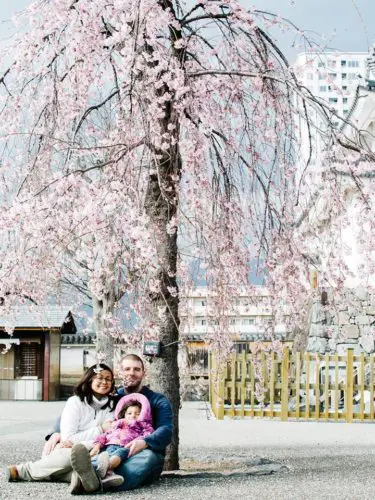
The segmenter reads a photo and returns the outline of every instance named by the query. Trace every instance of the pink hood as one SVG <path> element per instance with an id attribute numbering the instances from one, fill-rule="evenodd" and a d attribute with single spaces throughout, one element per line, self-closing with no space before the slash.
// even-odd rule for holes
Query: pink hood
<path id="1" fill-rule="evenodd" d="M 140 415 L 138 420 L 146 422 L 152 425 L 152 417 L 151 408 L 148 399 L 143 395 L 139 393 L 133 393 L 122 397 L 117 404 L 115 410 L 115 419 L 117 420 L 119 414 L 125 406 L 132 402 L 139 402 L 142 406 Z"/>

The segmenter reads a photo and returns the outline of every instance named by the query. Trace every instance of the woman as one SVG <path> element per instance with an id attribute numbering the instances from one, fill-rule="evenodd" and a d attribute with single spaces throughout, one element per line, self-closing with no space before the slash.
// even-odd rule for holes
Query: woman
<path id="1" fill-rule="evenodd" d="M 7 468 L 8 481 L 71 481 L 71 493 L 78 493 L 81 488 L 77 477 L 72 477 L 71 454 L 71 449 L 75 444 L 80 443 L 90 450 L 93 446 L 94 439 L 108 429 L 114 418 L 113 410 L 116 402 L 111 395 L 114 389 L 114 376 L 112 371 L 106 364 L 98 364 L 92 366 L 87 370 L 74 390 L 74 395 L 68 399 L 62 413 L 60 426 L 61 430 L 61 439 L 52 452 L 35 462 L 28 462 L 17 465 L 12 465 Z M 122 476 L 112 475 L 108 480 L 108 487 L 113 487 L 122 484 L 123 480 Z M 94 482 L 92 492 L 98 488 L 98 482 Z"/>

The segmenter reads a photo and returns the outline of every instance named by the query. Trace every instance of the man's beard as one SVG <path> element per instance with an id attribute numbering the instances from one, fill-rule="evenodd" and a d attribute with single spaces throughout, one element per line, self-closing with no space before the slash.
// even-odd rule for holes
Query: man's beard
<path id="1" fill-rule="evenodd" d="M 132 381 L 127 382 L 126 380 L 123 380 L 123 386 L 124 388 L 128 393 L 132 393 L 139 392 L 140 389 L 142 384 L 142 381 L 136 381 L 138 382 Z"/>

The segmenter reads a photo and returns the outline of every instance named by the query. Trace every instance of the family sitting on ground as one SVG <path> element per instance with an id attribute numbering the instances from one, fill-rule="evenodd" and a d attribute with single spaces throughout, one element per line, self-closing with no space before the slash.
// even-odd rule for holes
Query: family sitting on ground
<path id="1" fill-rule="evenodd" d="M 68 399 L 62 413 L 58 428 L 49 438 L 44 448 L 42 458 L 37 461 L 8 466 L 7 473 L 9 481 L 59 481 L 70 482 L 69 492 L 73 494 L 82 494 L 97 491 L 120 491 L 133 489 L 151 483 L 160 476 L 164 463 L 165 450 L 172 437 L 172 416 L 171 405 L 165 396 L 142 385 L 145 374 L 144 364 L 141 358 L 134 354 L 128 354 L 120 361 L 120 371 L 123 381 L 123 387 L 114 394 L 114 374 L 108 366 L 102 363 L 92 366 L 87 370 L 74 390 L 74 395 Z"/>

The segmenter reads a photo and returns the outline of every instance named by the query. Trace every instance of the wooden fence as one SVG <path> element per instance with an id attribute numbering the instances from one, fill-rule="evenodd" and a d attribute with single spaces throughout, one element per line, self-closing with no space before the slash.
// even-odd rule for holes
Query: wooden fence
<path id="1" fill-rule="evenodd" d="M 261 352 L 256 354 L 246 353 L 234 353 L 221 372 L 218 372 L 215 355 L 210 356 L 210 373 L 209 396 L 212 409 L 217 419 L 222 419 L 226 416 L 235 417 L 264 417 L 288 419 L 344 420 L 351 423 L 354 419 L 374 421 L 374 355 L 354 355 L 352 350 L 348 350 L 345 356 L 292 353 L 286 347 L 282 354 Z"/>

